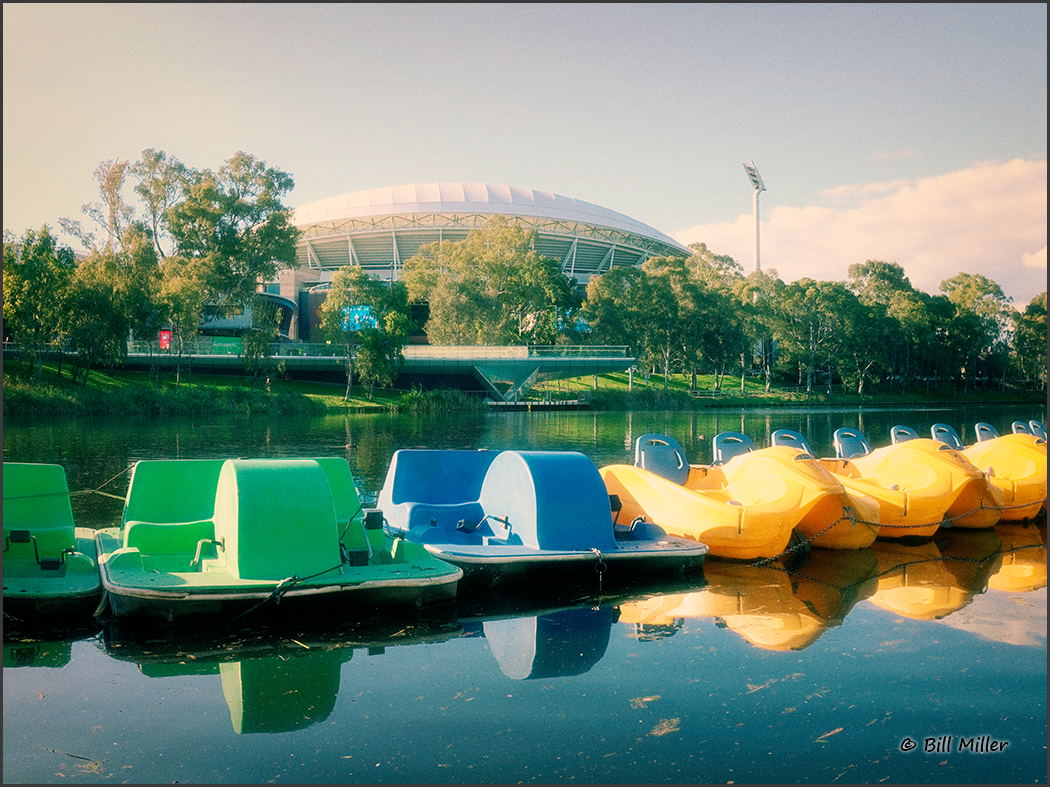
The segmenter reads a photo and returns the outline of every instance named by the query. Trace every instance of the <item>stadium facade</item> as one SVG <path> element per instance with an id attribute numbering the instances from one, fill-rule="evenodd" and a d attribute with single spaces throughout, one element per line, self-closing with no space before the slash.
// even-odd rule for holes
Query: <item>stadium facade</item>
<path id="1" fill-rule="evenodd" d="M 297 248 L 299 270 L 282 272 L 279 284 L 271 285 L 269 292 L 300 303 L 298 338 L 308 339 L 314 312 L 335 269 L 356 263 L 373 277 L 387 281 L 399 279 L 404 262 L 416 254 L 423 245 L 440 241 L 461 241 L 497 214 L 537 231 L 536 252 L 560 261 L 563 272 L 584 287 L 591 277 L 617 266 L 638 266 L 650 257 L 691 254 L 685 246 L 642 222 L 612 210 L 577 199 L 535 189 L 494 184 L 453 182 L 409 184 L 349 193 L 301 206 L 294 211 L 294 224 L 303 232 Z"/>

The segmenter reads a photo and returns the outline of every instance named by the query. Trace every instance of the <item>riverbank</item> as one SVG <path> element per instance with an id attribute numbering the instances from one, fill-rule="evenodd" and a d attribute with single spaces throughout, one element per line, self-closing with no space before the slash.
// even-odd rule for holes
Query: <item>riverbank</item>
<path id="1" fill-rule="evenodd" d="M 346 401 L 344 385 L 298 380 L 261 380 L 194 373 L 177 386 L 170 375 L 155 380 L 149 373 L 118 370 L 111 373 L 92 371 L 84 384 L 74 382 L 54 366 L 45 366 L 41 383 L 26 381 L 24 366 L 18 362 L 4 363 L 3 406 L 4 416 L 107 415 L 201 415 L 205 414 L 292 415 L 350 412 L 433 412 L 484 409 L 482 398 L 446 389 L 430 391 L 377 389 L 370 400 L 363 389 L 355 387 Z M 878 393 L 866 396 L 824 390 L 810 393 L 796 388 L 773 387 L 768 393 L 762 379 L 747 380 L 742 391 L 738 380 L 718 391 L 713 390 L 713 378 L 698 377 L 698 390 L 690 390 L 688 378 L 675 374 L 664 388 L 662 377 L 651 377 L 648 383 L 628 379 L 626 372 L 598 375 L 596 388 L 593 376 L 541 383 L 530 391 L 529 400 L 578 400 L 589 409 L 607 411 L 679 410 L 684 411 L 717 408 L 824 406 L 923 405 L 943 403 L 1030 403 L 1046 406 L 1045 391 L 989 391 L 913 390 L 902 393 Z"/>

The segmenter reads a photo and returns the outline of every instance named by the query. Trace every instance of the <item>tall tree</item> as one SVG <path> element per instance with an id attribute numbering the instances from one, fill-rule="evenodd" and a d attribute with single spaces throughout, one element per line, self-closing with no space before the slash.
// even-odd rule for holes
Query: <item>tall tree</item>
<path id="1" fill-rule="evenodd" d="M 217 171 L 187 172 L 182 198 L 165 212 L 167 232 L 174 241 L 176 254 L 193 263 L 195 281 L 203 288 L 204 301 L 219 313 L 235 312 L 246 304 L 261 282 L 271 280 L 281 268 L 297 268 L 296 243 L 300 233 L 291 223 L 291 210 L 280 201 L 295 186 L 291 176 L 243 152 L 238 152 Z"/>
<path id="2" fill-rule="evenodd" d="M 168 213 L 183 197 L 191 172 L 184 164 L 174 157 L 170 157 L 164 152 L 150 148 L 143 151 L 141 159 L 132 166 L 132 174 L 139 180 L 134 189 L 144 204 L 147 224 L 151 232 L 153 241 L 158 257 L 164 258 L 167 254 L 164 241 L 171 242 L 167 231 Z"/>
<path id="3" fill-rule="evenodd" d="M 464 241 L 428 244 L 404 264 L 403 278 L 412 301 L 427 301 L 430 315 L 425 329 L 433 344 L 552 344 L 556 339 L 566 313 L 572 306 L 573 281 L 564 276 L 557 261 L 541 256 L 535 251 L 536 231 L 497 215 L 492 217 L 482 229 L 472 231 Z"/>
<path id="4" fill-rule="evenodd" d="M 29 230 L 19 240 L 9 233 L 4 233 L 3 263 L 4 329 L 22 347 L 37 383 L 42 379 L 43 354 L 46 347 L 58 337 L 61 330 L 68 286 L 76 268 L 76 259 L 71 249 L 57 243 L 48 226 L 44 225 L 39 231 Z"/>
<path id="5" fill-rule="evenodd" d="M 1044 390 L 1047 382 L 1047 292 L 1044 291 L 1032 299 L 1026 307 L 1023 313 L 1015 313 L 1014 322 L 1013 356 L 1020 375 L 1027 385 L 1039 382 Z"/>
<path id="6" fill-rule="evenodd" d="M 964 385 L 975 386 L 979 375 L 979 366 L 989 363 L 993 355 L 1006 356 L 1013 309 L 1009 299 L 998 284 L 980 274 L 961 273 L 942 282 L 939 289 L 946 294 L 957 310 L 952 331 L 962 340 L 961 348 L 965 366 Z"/>
<path id="7" fill-rule="evenodd" d="M 119 246 L 122 235 L 134 219 L 134 208 L 126 202 L 123 196 L 123 189 L 131 170 L 129 161 L 117 159 L 102 161 L 95 170 L 94 176 L 99 188 L 100 200 L 84 204 L 81 210 L 104 232 L 105 242 L 99 245 L 96 234 L 87 230 L 80 221 L 67 218 L 60 219 L 59 223 L 63 230 L 79 240 L 89 251 L 110 252 Z"/>
<path id="8" fill-rule="evenodd" d="M 328 294 L 320 309 L 320 329 L 330 342 L 342 347 L 346 363 L 347 385 L 344 399 L 349 400 L 356 360 L 358 374 L 371 399 L 376 386 L 390 385 L 403 358 L 403 348 L 410 333 L 407 290 L 401 282 L 393 282 L 388 288 L 384 283 L 370 277 L 358 264 L 341 268 L 334 273 Z"/>

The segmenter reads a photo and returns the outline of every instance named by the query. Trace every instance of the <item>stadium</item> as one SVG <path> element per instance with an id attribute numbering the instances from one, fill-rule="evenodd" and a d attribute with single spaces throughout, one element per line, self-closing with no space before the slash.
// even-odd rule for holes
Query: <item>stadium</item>
<path id="1" fill-rule="evenodd" d="M 440 241 L 463 241 L 471 231 L 482 228 L 493 215 L 501 215 L 536 231 L 535 250 L 540 254 L 560 261 L 563 272 L 584 287 L 591 277 L 617 266 L 638 266 L 650 257 L 691 254 L 688 248 L 644 223 L 613 210 L 573 198 L 534 189 L 482 183 L 420 183 L 354 192 L 304 205 L 294 211 L 293 222 L 302 232 L 297 249 L 299 268 L 281 271 L 278 280 L 264 287 L 267 296 L 280 305 L 283 317 L 281 332 L 286 340 L 318 343 L 318 311 L 335 270 L 351 264 L 360 265 L 370 276 L 385 281 L 399 280 L 404 262 L 416 255 L 421 246 Z M 634 362 L 622 348 L 511 348 L 427 348 L 425 336 L 419 335 L 406 350 L 405 376 L 420 375 L 449 384 L 453 376 L 466 376 L 480 383 L 495 398 L 512 398 L 536 379 L 571 376 L 626 369 Z M 221 326 L 233 334 L 237 325 Z"/>
<path id="2" fill-rule="evenodd" d="M 439 241 L 461 241 L 495 214 L 503 215 L 537 231 L 536 252 L 561 261 L 563 272 L 585 286 L 590 277 L 616 266 L 637 266 L 650 257 L 691 253 L 682 244 L 641 222 L 606 208 L 573 198 L 534 189 L 482 183 L 421 183 L 355 192 L 311 203 L 296 209 L 293 221 L 303 233 L 297 249 L 301 271 L 316 272 L 318 282 L 329 279 L 332 271 L 348 264 L 357 264 L 374 277 L 384 280 L 398 279 L 403 262 L 415 255 L 422 245 Z"/>

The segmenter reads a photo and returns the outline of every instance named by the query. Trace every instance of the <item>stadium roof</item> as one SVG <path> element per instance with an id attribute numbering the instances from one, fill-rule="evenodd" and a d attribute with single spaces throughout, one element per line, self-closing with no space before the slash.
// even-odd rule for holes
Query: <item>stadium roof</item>
<path id="1" fill-rule="evenodd" d="M 564 271 L 585 283 L 590 276 L 616 266 L 639 264 L 651 256 L 688 255 L 692 252 L 672 238 L 631 217 L 582 200 L 528 188 L 480 183 L 421 183 L 354 192 L 308 204 L 296 209 L 293 221 L 304 232 L 299 244 L 300 265 L 329 271 L 355 262 L 379 278 L 396 278 L 403 262 L 416 254 L 421 245 L 439 240 L 460 241 L 472 230 L 482 227 L 492 215 L 505 215 L 537 230 L 536 252 L 562 261 Z"/>

